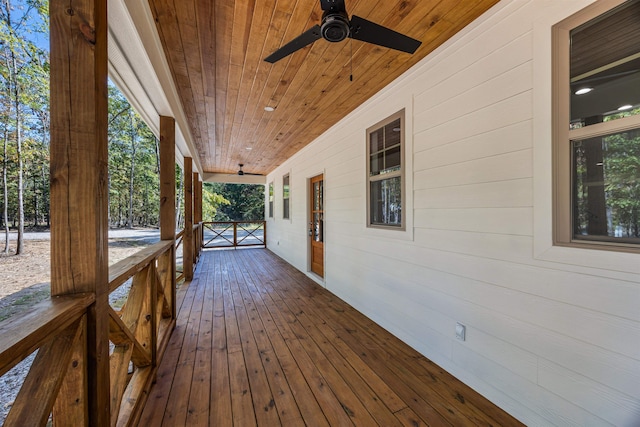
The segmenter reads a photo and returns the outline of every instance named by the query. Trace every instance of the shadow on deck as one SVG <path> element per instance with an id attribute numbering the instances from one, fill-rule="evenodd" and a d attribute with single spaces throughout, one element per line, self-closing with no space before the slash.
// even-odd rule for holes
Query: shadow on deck
<path id="1" fill-rule="evenodd" d="M 369 319 L 267 250 L 252 249 L 231 251 L 204 251 L 193 280 L 180 291 L 177 325 L 158 371 L 157 382 L 152 388 L 140 424 L 146 426 L 306 425 L 311 426 L 343 425 L 382 426 L 404 425 L 409 426 L 520 425 L 517 421 L 377 325 Z"/>

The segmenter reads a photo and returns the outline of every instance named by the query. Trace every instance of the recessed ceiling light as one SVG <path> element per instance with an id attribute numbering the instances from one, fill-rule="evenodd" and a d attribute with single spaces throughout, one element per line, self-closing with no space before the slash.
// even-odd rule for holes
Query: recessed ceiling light
<path id="1" fill-rule="evenodd" d="M 252 147 L 247 147 L 244 149 L 248 150 L 252 150 Z"/>
<path id="2" fill-rule="evenodd" d="M 266 106 L 265 105 L 264 110 L 268 112 L 272 112 L 276 109 L 274 107 L 270 106 Z"/>
<path id="3" fill-rule="evenodd" d="M 631 105 L 626 104 L 628 105 L 624 105 L 618 108 L 619 111 L 622 111 L 631 109 L 634 107 Z"/>
<path id="4" fill-rule="evenodd" d="M 574 93 L 577 95 L 582 95 L 590 92 L 594 89 L 593 88 L 587 87 L 579 89 Z"/>

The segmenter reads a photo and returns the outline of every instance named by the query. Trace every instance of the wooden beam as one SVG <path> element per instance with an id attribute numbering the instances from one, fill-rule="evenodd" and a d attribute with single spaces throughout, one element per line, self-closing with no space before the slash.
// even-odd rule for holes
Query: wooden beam
<path id="1" fill-rule="evenodd" d="M 87 292 L 95 294 L 95 303 L 89 307 L 87 315 L 87 363 L 89 424 L 93 426 L 110 426 L 109 402 L 108 289 L 108 257 L 107 246 L 108 214 L 107 125 L 108 119 L 107 96 L 107 0 L 82 0 L 64 1 L 55 0 L 50 3 L 51 35 L 51 146 L 51 292 L 53 296 Z M 61 424 L 72 424 L 73 420 L 56 420 Z"/>
<path id="2" fill-rule="evenodd" d="M 175 121 L 172 117 L 160 116 L 160 231 L 162 240 L 175 240 L 175 234 L 176 222 L 175 213 L 176 186 L 175 173 Z"/>
<path id="3" fill-rule="evenodd" d="M 184 211 L 185 217 L 185 231 L 183 241 L 183 268 L 185 276 L 185 280 L 190 281 L 193 277 L 194 254 L 193 235 L 193 181 L 192 158 L 188 157 L 184 157 L 184 201 L 185 207 Z"/>
<path id="4" fill-rule="evenodd" d="M 194 224 L 202 223 L 202 218 L 203 214 L 202 207 L 203 199 L 202 188 L 203 184 L 198 173 L 194 171 L 193 176 L 194 204 L 194 209 L 193 213 L 194 217 Z"/>

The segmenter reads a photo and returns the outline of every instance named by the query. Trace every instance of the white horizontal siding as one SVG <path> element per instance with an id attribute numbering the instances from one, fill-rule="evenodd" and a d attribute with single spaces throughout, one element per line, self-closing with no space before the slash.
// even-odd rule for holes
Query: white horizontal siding
<path id="1" fill-rule="evenodd" d="M 591 2 L 587 0 L 505 0 L 272 173 L 267 180 L 276 182 L 276 216 L 281 216 L 281 175 L 291 173 L 292 220 L 271 219 L 268 231 L 269 247 L 304 272 L 308 271 L 307 240 L 308 178 L 325 172 L 325 286 L 528 425 L 623 426 L 640 425 L 640 266 L 638 256 L 620 253 L 605 254 L 568 248 L 556 248 L 542 256 L 534 256 L 534 241 L 552 231 L 545 221 L 538 221 L 536 182 L 551 171 L 551 158 L 533 156 L 548 139 L 533 136 L 550 134 L 550 128 L 540 128 L 540 116 L 551 115 L 549 105 L 536 109 L 536 97 L 552 88 L 536 86 L 536 55 L 551 55 L 538 36 L 549 32 L 551 25 Z M 406 143 L 407 231 L 374 230 L 366 228 L 366 128 L 404 108 L 406 113 Z M 457 341 L 454 335 L 456 321 L 467 325 L 467 341 Z M 543 194 L 545 204 L 552 194 Z"/>

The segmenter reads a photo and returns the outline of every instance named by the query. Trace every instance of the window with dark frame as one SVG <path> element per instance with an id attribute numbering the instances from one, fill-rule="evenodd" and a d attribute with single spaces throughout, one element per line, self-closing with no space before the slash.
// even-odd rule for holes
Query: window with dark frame
<path id="1" fill-rule="evenodd" d="M 555 166 L 554 186 L 556 194 L 554 210 L 555 220 L 555 243 L 563 245 L 638 251 L 640 243 L 640 44 L 640 1 L 603 0 L 554 26 L 554 156 Z"/>
<path id="2" fill-rule="evenodd" d="M 289 219 L 290 217 L 289 211 L 290 189 L 289 178 L 289 174 L 287 174 L 283 176 L 283 219 Z"/>
<path id="3" fill-rule="evenodd" d="M 274 184 L 272 181 L 270 184 L 269 182 L 268 192 L 269 190 L 268 197 L 268 210 L 269 210 L 268 214 L 270 218 L 273 218 L 274 197 Z"/>
<path id="4" fill-rule="evenodd" d="M 403 215 L 404 181 L 403 157 L 404 153 L 404 109 L 367 130 L 367 140 L 368 162 L 367 170 L 368 226 L 375 227 L 397 229 L 404 229 Z"/>

